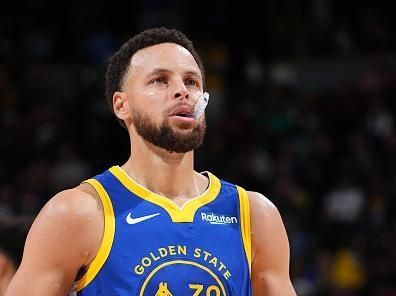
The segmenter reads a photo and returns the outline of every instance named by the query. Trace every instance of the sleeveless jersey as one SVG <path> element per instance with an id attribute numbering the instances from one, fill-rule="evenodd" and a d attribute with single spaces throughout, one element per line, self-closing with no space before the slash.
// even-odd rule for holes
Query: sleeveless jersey
<path id="1" fill-rule="evenodd" d="M 104 211 L 104 236 L 98 253 L 86 272 L 74 285 L 74 294 L 82 296 L 190 296 L 239 296 L 252 295 L 250 275 L 251 254 L 250 215 L 248 197 L 244 189 L 219 179 L 209 172 L 205 173 L 209 179 L 209 188 L 200 196 L 190 200 L 181 208 L 168 198 L 155 194 L 134 181 L 118 166 L 114 166 L 102 174 L 86 181 L 94 187 L 100 197 Z"/>

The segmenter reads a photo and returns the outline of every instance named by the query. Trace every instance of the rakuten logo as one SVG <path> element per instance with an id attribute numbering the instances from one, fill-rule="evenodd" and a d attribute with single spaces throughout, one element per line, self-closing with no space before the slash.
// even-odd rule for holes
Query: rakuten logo
<path id="1" fill-rule="evenodd" d="M 228 224 L 238 224 L 238 220 L 237 217 L 233 216 L 218 215 L 211 213 L 201 213 L 201 218 L 202 220 L 210 223 L 211 224 L 227 225 Z"/>

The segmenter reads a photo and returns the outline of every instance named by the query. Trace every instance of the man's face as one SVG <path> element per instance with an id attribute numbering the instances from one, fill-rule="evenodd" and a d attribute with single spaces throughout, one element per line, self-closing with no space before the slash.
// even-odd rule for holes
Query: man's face
<path id="1" fill-rule="evenodd" d="M 147 141 L 170 152 L 183 153 L 196 149 L 202 144 L 206 126 L 204 116 L 196 120 L 192 116 L 194 107 L 203 91 L 201 72 L 196 62 L 187 49 L 172 43 L 165 43 L 146 48 L 136 52 L 132 58 L 130 68 L 124 84 L 124 89 L 130 105 L 131 121 L 137 133 Z"/>

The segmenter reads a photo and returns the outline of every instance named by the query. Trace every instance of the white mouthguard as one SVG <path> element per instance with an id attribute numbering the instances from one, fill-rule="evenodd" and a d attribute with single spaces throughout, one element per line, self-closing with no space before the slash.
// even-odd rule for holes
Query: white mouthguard
<path id="1" fill-rule="evenodd" d="M 200 97 L 196 105 L 195 106 L 193 116 L 196 120 L 200 118 L 204 113 L 209 100 L 209 93 L 205 92 L 204 93 L 204 94 L 200 96 Z"/>

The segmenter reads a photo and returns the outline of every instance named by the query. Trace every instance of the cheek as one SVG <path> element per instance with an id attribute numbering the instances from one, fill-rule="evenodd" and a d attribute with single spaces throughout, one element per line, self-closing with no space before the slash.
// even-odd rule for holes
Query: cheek
<path id="1" fill-rule="evenodd" d="M 162 121 L 166 119 L 169 112 L 166 108 L 166 95 L 159 92 L 154 89 L 147 88 L 143 90 L 135 90 L 131 92 L 132 97 L 131 104 L 131 108 L 136 112 L 143 114 L 150 117 L 154 121 Z"/>
<path id="2" fill-rule="evenodd" d="M 146 96 L 152 99 L 156 97 L 157 95 L 157 93 L 153 90 L 149 89 L 151 90 L 147 90 L 144 94 Z"/>
<path id="3" fill-rule="evenodd" d="M 159 92 L 152 88 L 146 88 L 146 89 L 134 92 L 133 96 L 135 103 L 143 108 L 151 108 L 149 107 L 155 105 L 159 104 L 163 104 L 166 97 L 164 94 Z"/>

